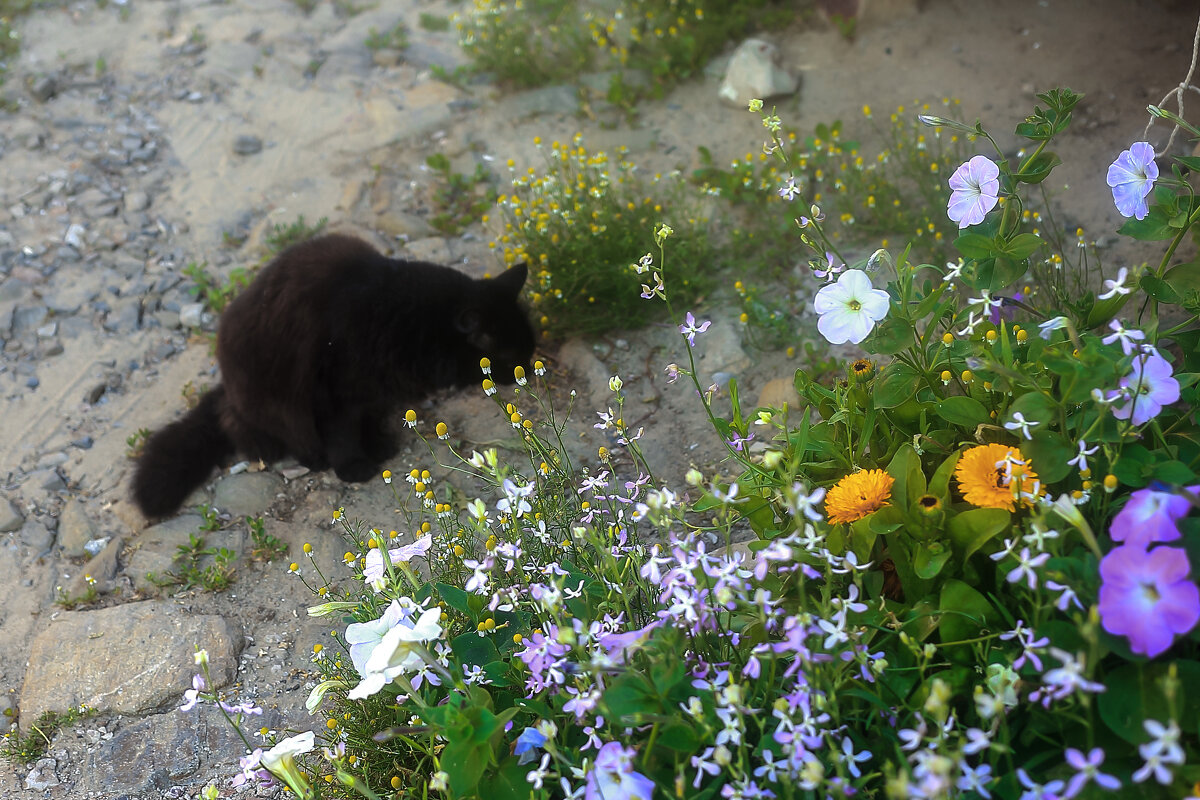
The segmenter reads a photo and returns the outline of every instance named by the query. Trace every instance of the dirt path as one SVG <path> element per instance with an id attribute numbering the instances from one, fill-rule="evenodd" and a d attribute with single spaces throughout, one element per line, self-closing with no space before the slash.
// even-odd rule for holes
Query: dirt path
<path id="1" fill-rule="evenodd" d="M 0 611 L 0 708 L 19 708 L 25 729 L 40 712 L 88 702 L 101 712 L 61 732 L 37 765 L 0 764 L 0 795 L 7 797 L 194 797 L 206 783 L 229 776 L 241 746 L 213 719 L 173 711 L 190 680 L 192 646 L 206 646 L 236 693 L 267 708 L 263 724 L 279 730 L 313 725 L 303 708 L 313 644 L 329 634 L 326 625 L 301 616 L 310 595 L 284 565 L 252 563 L 244 515 L 264 516 L 267 530 L 298 552 L 307 540 L 327 565 L 340 561 L 341 541 L 329 531 L 329 511 L 339 506 L 377 526 L 395 519 L 394 500 L 386 486 L 348 487 L 328 475 L 281 467 L 221 477 L 203 495 L 232 521 L 208 540 L 239 551 L 239 580 L 223 594 L 163 592 L 145 578 L 171 568 L 171 556 L 202 521 L 191 514 L 149 529 L 127 503 L 127 436 L 170 420 L 182 407 L 181 389 L 216 381 L 205 332 L 216 323 L 197 309 L 184 268 L 200 262 L 221 279 L 260 260 L 274 225 L 323 218 L 397 252 L 454 263 L 477 275 L 496 268 L 479 225 L 448 239 L 430 228 L 428 154 L 447 153 L 459 169 L 534 159 L 533 137 L 566 139 L 581 130 L 593 148 L 629 145 L 633 159 L 648 170 L 693 169 L 702 144 L 722 161 L 759 148 L 763 133 L 755 116 L 717 101 L 720 67 L 643 108 L 633 126 L 566 86 L 508 95 L 481 81 L 458 87 L 437 81 L 430 69 L 464 63 L 453 34 L 422 31 L 419 13 L 447 16 L 462 4 L 435 0 L 384 0 L 349 18 L 324 0 L 307 16 L 286 0 L 115 2 L 42 9 L 19 21 L 23 49 L 8 78 L 20 109 L 0 116 L 0 545 L 0 584 L 10 588 Z M 1195 21 L 1187 3 L 941 0 L 873 0 L 853 42 L 824 24 L 772 32 L 787 67 L 803 76 L 798 94 L 778 100 L 779 114 L 803 131 L 830 119 L 858 120 L 863 103 L 884 113 L 915 100 L 959 97 L 967 120 L 981 115 L 1007 147 L 1012 123 L 1032 107 L 1033 93 L 1063 84 L 1088 95 L 1060 149 L 1067 163 L 1054 175 L 1064 220 L 1102 238 L 1118 226 L 1103 172 L 1118 152 L 1141 137 L 1147 103 L 1156 102 L 1186 71 Z M 546 348 L 560 389 L 578 388 L 582 397 L 571 448 L 585 461 L 606 441 L 591 426 L 591 408 L 604 408 L 608 375 L 622 374 L 660 476 L 675 481 L 693 462 L 713 470 L 716 451 L 685 391 L 664 384 L 661 366 L 679 356 L 677 336 L 662 326 Z M 728 308 L 711 307 L 702 371 L 736 373 L 749 397 L 796 367 L 779 354 L 746 352 Z M 469 445 L 504 436 L 487 400 L 466 393 L 429 408 Z M 373 54 L 364 44 L 371 29 L 385 31 L 407 22 L 413 43 L 405 54 Z M 99 603 L 71 611 L 54 604 L 58 586 L 74 597 L 86 590 L 85 574 L 102 590 Z M 433 465 L 403 453 L 393 469 Z"/>

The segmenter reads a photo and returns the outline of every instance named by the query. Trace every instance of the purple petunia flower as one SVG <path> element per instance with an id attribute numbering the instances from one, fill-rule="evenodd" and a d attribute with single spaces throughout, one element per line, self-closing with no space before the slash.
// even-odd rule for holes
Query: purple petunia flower
<path id="1" fill-rule="evenodd" d="M 1191 508 L 1191 502 L 1184 496 L 1168 491 L 1160 491 L 1153 488 L 1147 488 L 1133 492 L 1129 500 L 1112 521 L 1109 534 L 1114 541 L 1145 548 L 1156 542 L 1168 542 L 1181 538 L 1175 522 L 1186 516 Z M 1200 485 L 1185 487 L 1191 494 L 1200 494 Z"/>
<path id="2" fill-rule="evenodd" d="M 1136 142 L 1129 149 L 1122 152 L 1109 168 L 1107 175 L 1107 184 L 1111 187 L 1115 204 L 1121 216 L 1144 219 L 1148 213 L 1146 198 L 1153 188 L 1154 182 L 1159 177 L 1159 170 L 1154 161 L 1155 154 L 1151 145 L 1146 142 Z"/>
<path id="3" fill-rule="evenodd" d="M 994 162 L 982 155 L 977 155 L 960 166 L 949 179 L 949 185 L 952 191 L 948 204 L 948 216 L 951 221 L 958 223 L 960 229 L 982 222 L 986 215 L 997 205 L 999 189 L 999 168 Z"/>
<path id="4" fill-rule="evenodd" d="M 1133 360 L 1130 374 L 1120 380 L 1119 385 L 1130 392 L 1130 399 L 1121 406 L 1112 408 L 1114 416 L 1120 419 L 1130 419 L 1134 425 L 1141 425 L 1158 415 L 1164 406 L 1176 402 L 1180 396 L 1180 385 L 1172 375 L 1172 368 L 1169 362 L 1157 354 L 1141 354 Z"/>
<path id="5" fill-rule="evenodd" d="M 1128 637 L 1133 651 L 1152 658 L 1167 650 L 1173 643 L 1175 635 L 1188 633 L 1200 619 L 1200 588 L 1188 578 L 1190 567 L 1185 550 L 1161 546 L 1148 551 L 1139 546 L 1126 544 L 1113 549 L 1100 562 L 1101 585 L 1098 608 L 1103 628 L 1111 633 Z"/>

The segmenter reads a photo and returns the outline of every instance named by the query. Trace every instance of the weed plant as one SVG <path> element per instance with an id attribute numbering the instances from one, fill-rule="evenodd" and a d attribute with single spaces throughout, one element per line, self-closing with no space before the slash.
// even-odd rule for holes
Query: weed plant
<path id="1" fill-rule="evenodd" d="M 689 187 L 677 174 L 642 177 L 621 147 L 613 157 L 603 151 L 589 151 L 578 133 L 569 145 L 553 141 L 547 151 L 540 139 L 534 139 L 544 163 L 520 173 L 512 159 L 508 163 L 511 191 L 497 198 L 496 221 L 485 216 L 484 223 L 497 225 L 498 237 L 491 245 L 501 252 L 505 266 L 527 261 L 534 279 L 530 300 L 539 325 L 549 337 L 608 332 L 616 325 L 635 328 L 661 316 L 661 311 L 639 299 L 638 286 L 646 297 L 661 289 L 657 275 L 643 265 L 653 244 L 649 230 L 654 221 L 668 214 L 687 229 L 689 238 L 679 251 L 678 279 L 672 289 L 680 302 L 688 302 L 707 288 L 718 257 L 707 236 L 708 218 L 705 195 Z"/>
<path id="2" fill-rule="evenodd" d="M 476 221 L 496 201 L 496 192 L 487 184 L 488 174 L 483 164 L 477 164 L 473 173 L 468 176 L 454 171 L 448 158 L 441 153 L 428 156 L 425 164 L 433 171 L 435 178 L 433 201 L 438 210 L 430 219 L 431 226 L 444 234 L 453 235 L 460 233 L 466 226 Z"/>

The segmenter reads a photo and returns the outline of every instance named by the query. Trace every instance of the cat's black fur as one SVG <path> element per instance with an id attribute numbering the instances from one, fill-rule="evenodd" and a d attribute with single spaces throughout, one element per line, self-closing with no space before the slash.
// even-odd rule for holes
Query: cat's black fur
<path id="1" fill-rule="evenodd" d="M 291 455 L 314 471 L 332 467 L 340 479 L 357 483 L 378 475 L 384 460 L 395 454 L 395 442 L 387 427 L 390 413 L 440 388 L 480 383 L 480 358 L 489 356 L 496 380 L 511 382 L 515 366 L 527 366 L 535 345 L 534 333 L 518 299 L 528 273 L 522 264 L 494 278 L 475 280 L 449 267 L 387 258 L 363 241 L 343 235 L 327 235 L 295 245 L 277 256 L 223 314 L 216 341 L 222 383 L 204 394 L 196 409 L 148 438 L 133 479 L 133 497 L 145 516 L 155 518 L 171 514 L 220 465 L 237 453 L 267 462 Z"/>

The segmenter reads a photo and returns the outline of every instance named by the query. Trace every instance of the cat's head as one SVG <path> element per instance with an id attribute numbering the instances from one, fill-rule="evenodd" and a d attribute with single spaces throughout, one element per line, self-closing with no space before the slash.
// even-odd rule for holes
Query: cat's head
<path id="1" fill-rule="evenodd" d="M 536 342 L 534 330 L 520 301 L 520 297 L 528 272 L 526 265 L 521 262 L 495 277 L 475 280 L 471 299 L 457 313 L 454 324 L 456 329 L 469 346 L 471 363 L 462 365 L 461 382 L 467 384 L 481 381 L 478 360 L 486 356 L 492 362 L 492 377 L 496 382 L 508 384 L 514 382 L 514 368 L 520 365 L 528 370 Z"/>

